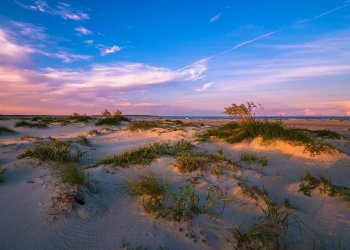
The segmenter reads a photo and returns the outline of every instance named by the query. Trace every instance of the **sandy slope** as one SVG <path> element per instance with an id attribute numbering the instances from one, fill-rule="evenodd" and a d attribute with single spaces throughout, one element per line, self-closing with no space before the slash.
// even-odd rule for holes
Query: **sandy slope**
<path id="1" fill-rule="evenodd" d="M 150 216 L 144 213 L 140 207 L 140 199 L 126 195 L 123 185 L 125 176 L 135 175 L 146 168 L 151 170 L 174 186 L 184 185 L 190 176 L 194 176 L 199 173 L 180 174 L 174 166 L 175 159 L 171 157 L 162 157 L 154 161 L 148 166 L 136 166 L 121 170 L 105 166 L 93 167 L 95 163 L 103 157 L 124 152 L 130 149 L 139 147 L 152 140 L 173 141 L 184 139 L 192 141 L 196 144 L 196 150 L 203 151 L 216 152 L 221 149 L 227 157 L 238 161 L 241 152 L 253 152 L 259 155 L 265 155 L 269 161 L 269 165 L 264 167 L 242 163 L 240 174 L 252 184 L 266 187 L 273 199 L 280 202 L 287 198 L 300 209 L 293 212 L 294 216 L 321 235 L 326 241 L 326 246 L 331 249 L 332 243 L 337 244 L 339 240 L 343 246 L 350 247 L 350 201 L 339 197 L 330 197 L 313 192 L 312 197 L 307 197 L 298 192 L 299 178 L 307 170 L 330 177 L 335 184 L 350 186 L 350 147 L 347 139 L 331 142 L 338 146 L 344 153 L 312 157 L 304 152 L 302 146 L 294 147 L 282 142 L 277 142 L 273 145 L 263 146 L 256 140 L 250 143 L 243 143 L 232 145 L 218 141 L 210 143 L 200 143 L 194 142 L 195 134 L 207 128 L 187 128 L 183 131 L 168 131 L 157 129 L 144 132 L 132 132 L 125 130 L 126 125 L 101 131 L 100 135 L 88 136 L 93 144 L 87 151 L 82 163 L 86 167 L 91 181 L 98 189 L 98 193 L 89 195 L 85 205 L 76 205 L 73 211 L 56 219 L 50 217 L 51 196 L 54 190 L 48 164 L 39 164 L 35 161 L 17 160 L 16 156 L 36 141 L 35 137 L 71 138 L 82 135 L 95 128 L 93 124 L 81 124 L 65 125 L 67 126 L 54 125 L 46 129 L 15 128 L 19 134 L 0 136 L 0 164 L 9 169 L 5 182 L 0 185 L 0 249 L 118 249 L 124 235 L 132 248 L 141 245 L 150 249 L 157 249 L 159 245 L 169 249 L 233 249 L 231 229 L 240 226 L 246 228 L 254 223 L 261 213 L 254 203 L 243 196 L 237 182 L 230 173 L 220 176 L 206 173 L 205 178 L 198 186 L 198 191 L 204 198 L 208 185 L 215 185 L 224 190 L 231 201 L 227 204 L 223 213 L 216 217 L 205 215 L 195 216 L 191 227 L 159 219 L 155 224 Z M 309 249 L 312 245 L 311 232 L 305 229 L 301 234 L 297 225 L 293 225 L 288 235 L 290 245 L 298 249 Z M 302 122 L 303 127 L 308 127 L 312 129 L 329 128 L 348 136 L 349 122 L 329 121 Z M 17 120 L 0 121 L 1 125 L 12 127 Z M 195 236 L 196 241 L 187 236 L 188 231 Z M 290 122 L 290 126 L 297 126 L 296 122 Z M 24 135 L 32 136 L 24 139 Z"/>

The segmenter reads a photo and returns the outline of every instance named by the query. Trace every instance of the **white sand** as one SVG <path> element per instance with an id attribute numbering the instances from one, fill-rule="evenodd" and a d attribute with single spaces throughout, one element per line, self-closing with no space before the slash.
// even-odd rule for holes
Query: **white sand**
<path id="1" fill-rule="evenodd" d="M 134 175 L 146 167 L 175 186 L 183 185 L 188 178 L 199 173 L 180 174 L 174 166 L 175 159 L 171 157 L 163 157 L 154 161 L 148 166 L 136 166 L 124 169 L 118 169 L 107 166 L 92 167 L 94 163 L 104 157 L 124 152 L 130 149 L 139 147 L 152 140 L 175 141 L 182 139 L 194 141 L 196 133 L 203 131 L 206 127 L 188 128 L 184 131 L 175 131 L 169 132 L 160 129 L 142 132 L 132 132 L 125 130 L 126 125 L 105 130 L 99 135 L 88 137 L 93 144 L 88 150 L 81 163 L 87 168 L 91 182 L 98 188 L 98 192 L 87 196 L 86 205 L 76 205 L 74 210 L 54 220 L 50 216 L 51 197 L 54 189 L 48 165 L 24 159 L 19 160 L 15 157 L 36 142 L 34 137 L 73 138 L 94 129 L 102 130 L 91 124 L 53 125 L 46 129 L 16 128 L 19 134 L 0 136 L 0 165 L 9 169 L 4 183 L 0 184 L 0 249 L 119 249 L 121 237 L 125 236 L 131 248 L 141 245 L 150 249 L 158 249 L 159 244 L 168 249 L 232 249 L 234 245 L 228 240 L 233 240 L 231 230 L 235 227 L 241 226 L 246 229 L 253 224 L 261 213 L 253 202 L 243 197 L 235 179 L 229 174 L 218 176 L 208 173 L 204 176 L 207 178 L 198 185 L 198 190 L 204 198 L 208 184 L 214 184 L 225 190 L 231 201 L 226 206 L 224 212 L 214 219 L 207 215 L 195 215 L 191 228 L 196 238 L 196 242 L 186 236 L 186 226 L 160 219 L 154 225 L 152 217 L 141 210 L 139 198 L 126 195 L 123 186 L 125 176 Z M 350 148 L 348 138 L 331 142 L 344 152 L 330 155 L 311 156 L 305 152 L 302 146 L 295 147 L 282 142 L 264 146 L 257 140 L 250 143 L 242 143 L 231 145 L 218 141 L 210 143 L 196 143 L 196 150 L 214 152 L 222 149 L 227 157 L 238 160 L 241 152 L 253 152 L 267 157 L 270 164 L 266 167 L 260 167 L 256 164 L 250 165 L 243 163 L 242 175 L 249 180 L 252 185 L 264 186 L 274 200 L 281 202 L 287 197 L 292 204 L 300 208 L 292 213 L 309 227 L 325 238 L 328 249 L 332 241 L 336 245 L 340 241 L 343 246 L 350 247 L 350 201 L 340 197 L 329 197 L 314 191 L 311 198 L 298 192 L 299 178 L 308 170 L 314 174 L 328 176 L 334 184 L 350 186 Z M 330 128 L 349 137 L 350 122 L 328 121 L 297 122 L 289 121 L 290 126 L 302 126 L 312 129 Z M 312 239 L 304 232 L 300 233 L 297 225 L 292 225 L 288 235 L 289 241 L 298 249 L 312 249 Z M 0 121 L 0 124 L 12 128 L 17 119 Z M 201 231 L 203 231 L 208 244 L 204 243 Z M 179 228 L 185 229 L 182 233 Z M 22 138 L 26 135 L 32 137 Z"/>

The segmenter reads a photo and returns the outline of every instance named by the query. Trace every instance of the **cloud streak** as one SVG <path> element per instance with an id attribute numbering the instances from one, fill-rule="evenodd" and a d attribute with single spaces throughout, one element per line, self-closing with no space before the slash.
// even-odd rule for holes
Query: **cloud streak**
<path id="1" fill-rule="evenodd" d="M 222 15 L 223 13 L 224 12 L 220 12 L 214 16 L 210 18 L 209 23 L 213 23 L 218 21 Z"/>
<path id="2" fill-rule="evenodd" d="M 90 15 L 86 13 L 81 10 L 73 9 L 70 4 L 60 2 L 54 7 L 50 7 L 46 2 L 46 1 L 41 0 L 37 0 L 32 5 L 28 5 L 21 3 L 23 2 L 16 1 L 17 4 L 23 8 L 34 11 L 36 11 L 52 15 L 60 16 L 63 19 L 68 20 L 81 21 L 90 19 Z"/>

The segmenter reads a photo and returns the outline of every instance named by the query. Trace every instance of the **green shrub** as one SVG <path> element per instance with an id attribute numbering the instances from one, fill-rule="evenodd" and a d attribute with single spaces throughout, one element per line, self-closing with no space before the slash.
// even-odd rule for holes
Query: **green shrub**
<path id="1" fill-rule="evenodd" d="M 147 145 L 143 147 L 126 152 L 119 155 L 112 156 L 101 160 L 98 164 L 104 164 L 118 166 L 122 167 L 126 167 L 130 165 L 140 164 L 144 165 L 149 163 L 160 156 L 170 154 L 170 147 L 168 144 L 159 142 L 152 142 Z"/>
<path id="2" fill-rule="evenodd" d="M 71 140 L 66 141 L 54 140 L 48 143 L 41 143 L 30 148 L 18 156 L 19 159 L 28 157 L 33 158 L 44 161 L 70 162 L 75 162 L 80 160 L 82 153 L 79 149 L 75 148 Z"/>

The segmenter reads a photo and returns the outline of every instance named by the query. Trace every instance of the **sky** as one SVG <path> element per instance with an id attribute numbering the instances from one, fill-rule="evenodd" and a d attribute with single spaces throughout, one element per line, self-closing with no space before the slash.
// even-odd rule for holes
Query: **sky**
<path id="1" fill-rule="evenodd" d="M 62 1 L 42 0 L 0 0 L 0 114 L 71 114 L 75 112 L 90 114 L 98 114 L 106 108 L 112 110 L 121 109 L 125 114 L 162 115 L 222 115 L 224 108 L 233 103 L 241 104 L 250 101 L 263 104 L 266 115 L 341 115 L 350 115 L 350 1 L 326 0 L 234 0 L 179 0 L 175 1 L 155 0 L 66 0 Z"/>

